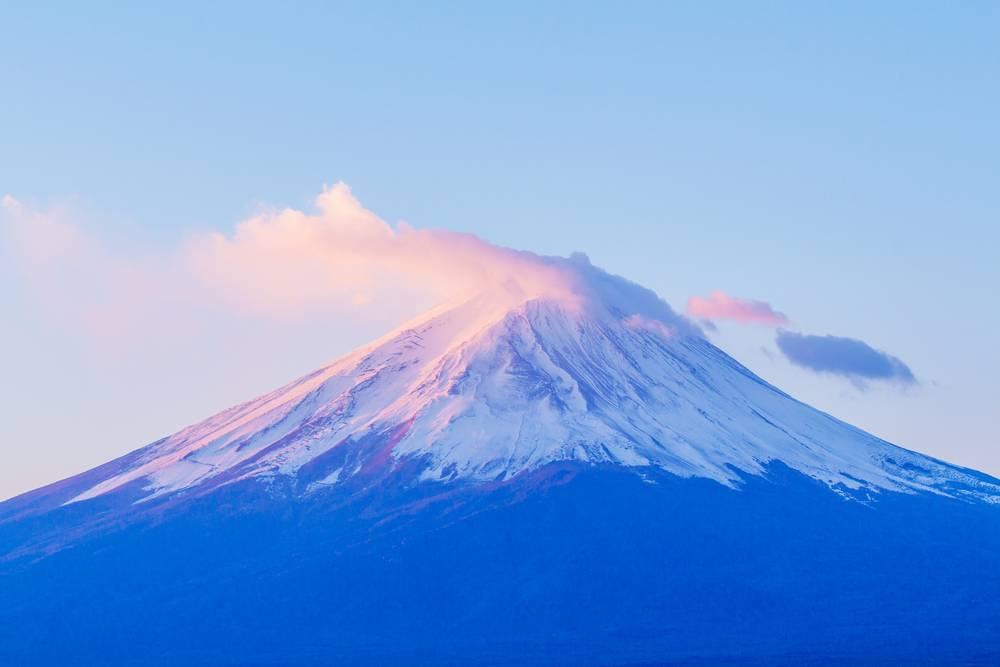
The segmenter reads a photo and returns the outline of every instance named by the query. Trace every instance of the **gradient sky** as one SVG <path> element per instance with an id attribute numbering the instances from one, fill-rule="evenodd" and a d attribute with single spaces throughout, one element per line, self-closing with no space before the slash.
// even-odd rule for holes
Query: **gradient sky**
<path id="1" fill-rule="evenodd" d="M 917 382 L 861 382 L 791 364 L 776 347 L 774 322 L 719 320 L 711 339 L 766 378 L 797 397 L 898 444 L 999 475 L 997 308 L 1000 262 L 1000 9 L 998 3 L 693 3 L 377 5 L 269 7 L 246 3 L 145 9 L 91 3 L 0 8 L 0 191 L 37 216 L 63 221 L 101 243 L 101 255 L 155 264 L 197 235 L 232 229 L 267 205 L 309 210 L 324 184 L 346 181 L 362 204 L 386 221 L 471 232 L 498 244 L 559 256 L 584 250 L 594 263 L 654 289 L 678 309 L 716 291 L 768 305 L 802 335 L 858 339 L 905 362 Z M 416 304 L 375 302 L 355 312 L 317 302 L 309 313 L 287 317 L 211 307 L 107 335 L 64 313 L 64 288 L 37 279 L 7 234 L 0 237 L 0 307 L 4 311 L 0 498 L 91 467 L 288 380 L 389 329 Z"/>

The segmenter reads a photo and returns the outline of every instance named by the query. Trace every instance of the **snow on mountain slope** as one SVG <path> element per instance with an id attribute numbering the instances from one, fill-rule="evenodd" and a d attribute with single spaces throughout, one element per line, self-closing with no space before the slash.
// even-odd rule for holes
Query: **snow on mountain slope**
<path id="1" fill-rule="evenodd" d="M 308 484 L 305 492 L 340 483 L 370 466 L 395 466 L 414 461 L 418 479 L 473 482 L 505 479 L 548 463 L 566 461 L 627 466 L 640 474 L 649 465 L 682 476 L 707 477 L 735 487 L 743 475 L 760 475 L 775 460 L 854 497 L 885 490 L 935 493 L 997 501 L 1000 488 L 985 477 L 891 445 L 798 402 L 760 379 L 710 343 L 688 322 L 648 290 L 606 273 L 578 257 L 546 260 L 566 276 L 565 286 L 545 293 L 527 292 L 515 283 L 492 288 L 439 308 L 387 336 L 269 394 L 226 411 L 141 450 L 131 463 L 69 501 L 90 499 L 139 480 L 148 499 L 198 487 L 251 478 L 296 477 L 307 465 L 326 460 L 336 449 L 364 443 Z"/>

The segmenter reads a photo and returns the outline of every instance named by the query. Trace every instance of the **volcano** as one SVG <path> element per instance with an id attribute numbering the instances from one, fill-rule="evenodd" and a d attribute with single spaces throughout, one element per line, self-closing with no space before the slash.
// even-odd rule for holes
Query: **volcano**
<path id="1" fill-rule="evenodd" d="M 796 400 L 737 363 L 652 292 L 574 257 L 544 260 L 565 279 L 557 293 L 532 291 L 512 280 L 466 294 L 302 378 L 80 475 L 0 503 L 0 661 L 20 665 L 637 664 L 996 664 L 1000 659 L 1000 481 L 887 443 Z"/>

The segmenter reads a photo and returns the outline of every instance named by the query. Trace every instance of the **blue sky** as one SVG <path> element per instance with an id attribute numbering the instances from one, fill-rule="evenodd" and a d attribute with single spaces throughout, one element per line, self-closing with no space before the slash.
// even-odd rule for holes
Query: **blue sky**
<path id="1" fill-rule="evenodd" d="M 1000 474 L 1000 448 L 994 424 L 996 403 L 1000 214 L 1000 6 L 995 3 L 698 3 L 343 5 L 170 4 L 158 9 L 73 4 L 0 8 L 0 190 L 37 212 L 58 210 L 120 254 L 147 256 L 209 230 L 227 231 L 263 204 L 307 208 L 324 184 L 346 181 L 361 202 L 385 220 L 471 232 L 499 244 L 562 256 L 581 249 L 597 264 L 652 288 L 676 307 L 714 290 L 771 303 L 802 334 L 858 339 L 905 362 L 918 383 L 857 382 L 795 366 L 779 354 L 770 327 L 720 322 L 712 340 L 789 393 L 892 441 L 952 461 Z M 0 497 L 94 465 L 282 382 L 381 332 L 398 313 L 274 323 L 205 312 L 211 335 L 142 346 L 142 336 L 112 351 L 47 312 L 7 251 L 0 247 L 0 307 L 13 316 L 0 335 L 7 356 L 0 444 Z"/>

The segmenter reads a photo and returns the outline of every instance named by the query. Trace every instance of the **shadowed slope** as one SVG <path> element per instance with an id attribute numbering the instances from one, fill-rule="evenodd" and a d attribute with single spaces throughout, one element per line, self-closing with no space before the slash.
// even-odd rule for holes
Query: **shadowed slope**
<path id="1" fill-rule="evenodd" d="M 927 495 L 883 494 L 874 508 L 833 495 L 824 486 L 782 466 L 772 467 L 766 477 L 750 477 L 739 491 L 650 469 L 645 480 L 616 468 L 569 465 L 496 486 L 437 487 L 403 491 L 389 479 L 347 498 L 340 487 L 278 505 L 253 482 L 227 485 L 213 495 L 164 509 L 155 521 L 91 539 L 26 568 L 9 563 L 1 577 L 5 603 L 0 611 L 0 658 L 17 664 L 256 665 L 387 664 L 660 664 L 716 664 L 727 658 L 738 664 L 986 664 L 1000 656 L 1000 535 L 995 508 Z"/>

